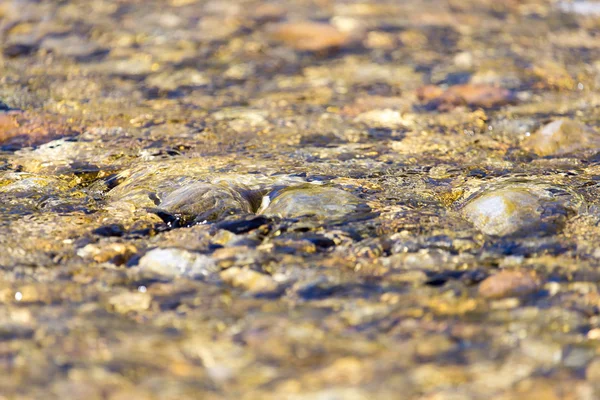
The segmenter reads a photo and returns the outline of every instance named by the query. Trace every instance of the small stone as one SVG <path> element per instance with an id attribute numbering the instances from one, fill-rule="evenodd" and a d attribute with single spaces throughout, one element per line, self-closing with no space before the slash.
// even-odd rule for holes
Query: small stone
<path id="1" fill-rule="evenodd" d="M 158 248 L 150 251 L 140 258 L 137 269 L 143 276 L 171 279 L 178 277 L 198 278 L 207 276 L 218 269 L 213 259 L 205 255 L 174 248 Z"/>
<path id="2" fill-rule="evenodd" d="M 439 87 L 433 86 L 426 86 L 421 88 L 417 91 L 417 95 L 421 101 L 428 102 L 428 106 L 443 111 L 447 111 L 462 105 L 467 105 L 471 107 L 492 108 L 512 103 L 516 99 L 510 90 L 496 86 L 481 84 L 465 84 L 452 86 L 445 91 Z"/>
<path id="3" fill-rule="evenodd" d="M 247 214 L 252 212 L 252 206 L 248 199 L 244 197 L 242 193 L 225 185 L 198 182 L 193 184 L 187 185 L 168 194 L 161 202 L 159 206 L 159 210 L 168 214 L 177 220 L 180 225 L 184 225 L 193 222 L 215 221 L 227 215 L 240 214 Z"/>
<path id="4" fill-rule="evenodd" d="M 19 126 L 13 113 L 0 112 L 0 144 L 18 133 L 14 130 Z"/>
<path id="5" fill-rule="evenodd" d="M 150 306 L 152 298 L 148 293 L 136 292 L 127 292 L 115 295 L 109 298 L 108 303 L 116 312 L 124 314 L 132 311 L 135 312 L 143 311 L 147 310 Z"/>
<path id="6" fill-rule="evenodd" d="M 425 283 L 428 279 L 427 275 L 423 271 L 415 270 L 408 270 L 410 271 L 405 271 L 387 274 L 385 278 L 386 282 L 395 283 L 406 284 L 410 284 L 415 286 L 419 286 Z"/>
<path id="7" fill-rule="evenodd" d="M 478 229 L 485 234 L 495 236 L 524 235 L 533 233 L 544 234 L 555 232 L 564 224 L 568 209 L 568 202 L 555 198 L 551 187 L 524 184 L 509 184 L 486 191 L 469 201 L 461 210 L 464 217 Z"/>
<path id="8" fill-rule="evenodd" d="M 414 121 L 411 119 L 404 119 L 400 112 L 390 109 L 382 109 L 380 110 L 372 110 L 360 114 L 355 118 L 355 122 L 362 122 L 373 126 L 389 128 L 396 128 L 411 125 Z"/>
<path id="9" fill-rule="evenodd" d="M 591 361 L 588 365 L 586 369 L 586 376 L 587 380 L 594 382 L 600 382 L 600 358 L 595 358 L 595 359 Z"/>
<path id="10" fill-rule="evenodd" d="M 427 102 L 441 97 L 445 92 L 443 88 L 439 86 L 435 85 L 426 85 L 417 89 L 416 93 L 418 98 L 422 102 Z"/>
<path id="11" fill-rule="evenodd" d="M 473 64 L 473 54 L 465 51 L 466 52 L 461 52 L 455 55 L 453 59 L 455 65 L 461 68 L 468 69 L 472 68 Z"/>
<path id="12" fill-rule="evenodd" d="M 98 45 L 77 35 L 70 35 L 63 37 L 51 37 L 44 39 L 40 47 L 46 50 L 62 56 L 80 58 L 88 57 L 103 52 Z"/>
<path id="13" fill-rule="evenodd" d="M 567 119 L 559 119 L 544 126 L 524 141 L 523 147 L 541 156 L 554 155 L 561 155 L 588 148 L 597 148 L 600 144 L 600 136 L 595 132 L 589 128 L 575 121 Z"/>
<path id="14" fill-rule="evenodd" d="M 53 116 L 39 115 L 28 112 L 10 111 L 8 112 L 0 112 L 0 144 L 11 147 L 18 148 L 46 143 L 60 137 L 73 136 L 78 133 L 67 121 Z"/>
<path id="15" fill-rule="evenodd" d="M 343 190 L 330 187 L 325 187 L 310 184 L 294 187 L 289 187 L 269 194 L 270 202 L 263 212 L 266 215 L 273 215 L 285 218 L 292 218 L 304 216 L 313 216 L 319 219 L 339 218 L 361 211 L 367 211 L 368 207 L 357 197 Z"/>
<path id="16" fill-rule="evenodd" d="M 346 383 L 350 385 L 356 385 L 368 380 L 371 376 L 369 368 L 365 365 L 366 363 L 354 357 L 342 357 L 333 362 L 332 364 L 317 372 L 315 378 L 325 382 L 335 384 Z"/>
<path id="17" fill-rule="evenodd" d="M 350 36 L 346 33 L 339 30 L 334 26 L 324 23 L 319 23 L 306 21 L 300 22 L 291 22 L 278 24 L 272 27 L 270 31 L 271 36 L 276 40 L 282 42 L 288 46 L 300 51 L 319 51 L 342 47 L 348 43 Z"/>
<path id="18" fill-rule="evenodd" d="M 271 292 L 275 291 L 278 286 L 277 282 L 271 277 L 248 268 L 232 267 L 221 272 L 220 276 L 223 281 L 233 286 L 242 288 L 252 293 Z"/>
<path id="19" fill-rule="evenodd" d="M 565 66 L 551 61 L 543 61 L 541 64 L 533 66 L 527 70 L 533 78 L 538 81 L 533 86 L 538 89 L 574 90 L 576 82 L 571 76 Z"/>
<path id="20" fill-rule="evenodd" d="M 286 10 L 280 6 L 274 4 L 264 3 L 260 3 L 251 13 L 251 18 L 260 23 L 273 22 L 281 20 L 286 14 Z"/>
<path id="21" fill-rule="evenodd" d="M 510 103 L 512 98 L 511 92 L 507 89 L 486 85 L 472 85 L 467 84 L 463 85 L 457 85 L 450 88 L 446 93 L 449 98 L 457 97 L 465 101 L 468 105 L 476 107 L 490 108 Z"/>
<path id="22" fill-rule="evenodd" d="M 563 351 L 561 345 L 555 342 L 531 338 L 526 338 L 520 342 L 520 348 L 523 353 L 524 354 L 541 363 L 548 365 L 553 365 L 559 363 L 561 360 Z"/>
<path id="23" fill-rule="evenodd" d="M 540 288 L 540 281 L 535 272 L 523 271 L 502 271 L 489 277 L 480 283 L 478 291 L 480 296 L 490 299 L 515 296 L 522 296 L 534 292 Z"/>
<path id="24" fill-rule="evenodd" d="M 161 90 L 170 91 L 176 90 L 183 87 L 187 87 L 194 88 L 208 85 L 210 81 L 202 72 L 191 68 L 184 68 L 173 71 L 165 71 L 150 75 L 146 79 L 146 83 L 150 86 L 155 87 Z"/>
<path id="25" fill-rule="evenodd" d="M 77 255 L 83 258 L 90 259 L 100 263 L 109 262 L 117 265 L 121 265 L 128 261 L 133 255 L 137 253 L 137 248 L 131 244 L 125 243 L 110 243 L 105 245 L 89 244 L 77 251 Z"/>
<path id="26" fill-rule="evenodd" d="M 415 352 L 419 357 L 428 358 L 433 358 L 438 357 L 442 354 L 450 351 L 455 348 L 456 348 L 456 344 L 449 338 L 440 334 L 420 338 L 416 343 L 415 348 Z"/>

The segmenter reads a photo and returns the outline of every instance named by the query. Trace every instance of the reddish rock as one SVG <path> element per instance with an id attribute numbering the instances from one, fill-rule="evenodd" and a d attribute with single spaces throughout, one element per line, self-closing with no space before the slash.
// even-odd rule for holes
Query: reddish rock
<path id="1" fill-rule="evenodd" d="M 480 296 L 490 299 L 519 296 L 534 292 L 540 288 L 540 281 L 535 272 L 525 271 L 502 271 L 489 277 L 480 283 L 478 292 Z"/>
<path id="2" fill-rule="evenodd" d="M 305 21 L 303 22 L 291 22 L 278 24 L 272 27 L 270 31 L 272 38 L 285 44 L 297 50 L 308 51 L 319 51 L 332 49 L 341 47 L 349 42 L 350 35 L 341 31 L 329 24 Z"/>
<path id="3" fill-rule="evenodd" d="M 426 85 L 417 89 L 417 93 L 418 99 L 422 102 L 427 102 L 439 98 L 444 94 L 444 90 L 440 87 L 435 85 Z"/>
<path id="4" fill-rule="evenodd" d="M 62 137 L 75 135 L 77 132 L 71 126 L 66 124 L 62 119 L 50 116 L 32 115 L 20 112 L 10 112 L 6 113 L 0 113 L 0 146 L 22 147 L 39 145 Z"/>
<path id="5" fill-rule="evenodd" d="M 512 92 L 507 89 L 488 85 L 468 84 L 452 86 L 445 91 L 438 86 L 428 85 L 418 89 L 417 94 L 418 98 L 423 102 L 427 102 L 430 107 L 443 111 L 449 110 L 459 106 L 465 105 L 473 107 L 490 108 L 501 106 L 514 102 L 514 97 Z"/>
<path id="6" fill-rule="evenodd" d="M 4 142 L 12 137 L 16 134 L 18 126 L 19 126 L 16 120 L 16 115 L 13 113 L 0 113 L 0 144 L 4 143 Z"/>

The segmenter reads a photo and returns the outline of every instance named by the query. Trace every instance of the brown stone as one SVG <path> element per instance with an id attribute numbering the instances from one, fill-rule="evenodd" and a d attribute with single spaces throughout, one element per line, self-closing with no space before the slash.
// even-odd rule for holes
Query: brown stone
<path id="1" fill-rule="evenodd" d="M 20 147 L 38 145 L 66 136 L 72 136 L 77 133 L 72 127 L 66 124 L 64 120 L 48 115 L 43 116 L 37 115 L 32 115 L 26 112 L 11 112 L 5 113 L 0 113 L 0 145 L 12 145 Z"/>
<path id="2" fill-rule="evenodd" d="M 277 282 L 272 279 L 269 275 L 263 274 L 248 268 L 231 267 L 220 273 L 220 278 L 227 283 L 235 287 L 239 287 L 253 293 L 268 292 L 274 291 L 278 287 Z"/>
<path id="3" fill-rule="evenodd" d="M 514 102 L 514 97 L 511 91 L 507 89 L 495 86 L 479 84 L 466 84 L 453 86 L 444 91 L 439 86 L 429 85 L 422 87 L 417 90 L 417 96 L 423 102 L 427 102 L 432 107 L 442 111 L 447 111 L 459 106 L 466 105 L 472 107 L 491 108 L 509 104 Z"/>
<path id="4" fill-rule="evenodd" d="M 328 24 L 305 21 L 303 22 L 291 22 L 278 24 L 272 27 L 270 31 L 272 38 L 285 44 L 297 50 L 308 51 L 319 51 L 337 48 L 341 47 L 349 42 L 349 35 Z"/>
<path id="5" fill-rule="evenodd" d="M 587 148 L 596 148 L 600 143 L 600 137 L 593 131 L 589 128 L 575 121 L 568 119 L 559 119 L 545 125 L 523 142 L 523 147 L 528 150 L 532 151 L 541 156 L 566 154 Z"/>
<path id="6" fill-rule="evenodd" d="M 524 295 L 536 291 L 540 286 L 540 282 L 535 272 L 525 271 L 502 271 L 487 278 L 480 284 L 478 292 L 480 296 L 490 299 Z"/>

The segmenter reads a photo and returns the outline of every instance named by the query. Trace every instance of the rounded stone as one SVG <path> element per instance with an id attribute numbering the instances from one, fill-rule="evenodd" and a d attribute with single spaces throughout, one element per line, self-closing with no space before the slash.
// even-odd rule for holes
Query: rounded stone
<path id="1" fill-rule="evenodd" d="M 368 207 L 360 199 L 348 192 L 335 188 L 308 184 L 295 187 L 289 187 L 272 192 L 268 197 L 269 201 L 268 206 L 263 210 L 263 214 L 268 215 L 274 215 L 285 218 L 292 218 L 306 216 L 312 216 L 320 219 L 341 218 L 353 213 L 363 211 L 368 211 Z"/>
<path id="2" fill-rule="evenodd" d="M 108 301 L 109 304 L 116 312 L 124 314 L 131 312 L 139 312 L 144 311 L 150 308 L 152 297 L 148 293 L 130 292 L 124 292 L 119 294 L 111 296 Z"/>
<path id="3" fill-rule="evenodd" d="M 498 298 L 525 295 L 539 289 L 540 285 L 540 281 L 534 272 L 522 271 L 502 271 L 487 278 L 480 284 L 478 289 L 480 296 L 491 299 Z"/>
<path id="4" fill-rule="evenodd" d="M 342 32 L 332 25 L 322 23 L 306 21 L 290 22 L 277 24 L 271 27 L 270 32 L 272 38 L 285 44 L 297 50 L 308 51 L 318 51 L 341 47 L 348 43 L 350 37 L 347 33 Z"/>
<path id="5" fill-rule="evenodd" d="M 489 189 L 477 194 L 462 207 L 461 212 L 464 218 L 470 222 L 484 234 L 495 236 L 526 235 L 531 233 L 544 234 L 556 232 L 564 223 L 571 210 L 569 195 L 566 191 L 551 186 L 521 183 L 506 184 Z"/>
<path id="6" fill-rule="evenodd" d="M 213 259 L 205 255 L 175 248 L 157 248 L 147 252 L 145 255 L 140 258 L 137 268 L 137 270 L 143 277 L 154 278 L 161 278 L 169 280 L 178 277 L 198 278 L 207 276 L 218 269 Z"/>
<path id="7" fill-rule="evenodd" d="M 194 222 L 212 221 L 217 220 L 227 215 L 238 214 L 247 214 L 253 212 L 252 206 L 248 198 L 244 196 L 242 192 L 234 189 L 225 185 L 199 182 L 193 184 L 187 185 L 176 190 L 167 195 L 160 203 L 159 210 L 170 214 L 184 222 Z"/>
<path id="8" fill-rule="evenodd" d="M 595 132 L 589 128 L 575 121 L 567 119 L 559 119 L 547 124 L 525 140 L 523 144 L 524 148 L 533 152 L 541 156 L 567 154 L 588 148 L 597 148 L 600 144 L 600 136 Z"/>

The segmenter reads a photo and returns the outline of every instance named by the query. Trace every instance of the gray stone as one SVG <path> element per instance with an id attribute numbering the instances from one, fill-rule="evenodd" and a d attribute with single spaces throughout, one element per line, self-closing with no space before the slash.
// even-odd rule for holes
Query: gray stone
<path id="1" fill-rule="evenodd" d="M 198 278 L 207 276 L 218 269 L 213 259 L 205 255 L 191 252 L 175 248 L 158 248 L 150 251 L 140 258 L 136 271 L 143 277 L 151 277 L 167 279 L 172 279 L 178 277 Z"/>

